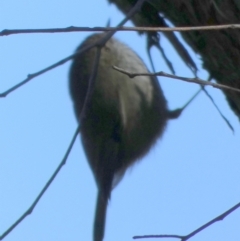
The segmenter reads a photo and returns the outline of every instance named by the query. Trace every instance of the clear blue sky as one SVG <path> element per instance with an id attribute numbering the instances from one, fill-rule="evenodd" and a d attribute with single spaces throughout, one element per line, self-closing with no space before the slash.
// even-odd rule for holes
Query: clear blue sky
<path id="1" fill-rule="evenodd" d="M 240 167 L 239 152 L 240 134 L 239 121 L 230 110 L 220 90 L 207 87 L 219 107 L 235 128 L 235 135 L 231 132 L 208 99 L 203 93 L 190 105 L 178 120 L 169 122 L 165 135 L 146 157 L 126 174 L 124 179 L 113 192 L 108 211 L 105 241 L 122 241 L 132 240 L 132 236 L 146 234 L 186 234 L 223 212 L 240 201 Z M 4 232 L 31 204 L 62 158 L 77 125 L 68 91 L 68 72 L 69 62 L 37 78 L 0 101 L 1 116 L 0 123 L 0 233 Z M 6 241 L 41 241 L 92 240 L 92 226 L 95 207 L 96 188 L 78 137 L 78 139 L 66 164 L 32 213 L 5 238 Z M 124 17 L 104 0 L 78 1 L 74 0 L 62 1 L 22 1 L 0 1 L 0 29 L 41 28 L 77 26 L 105 26 L 109 18 L 113 27 Z M 89 33 L 64 33 L 62 34 L 39 34 L 13 35 L 0 38 L 0 93 L 23 79 L 29 74 L 35 72 L 71 54 L 77 46 Z M 238 210 L 223 221 L 215 224 L 192 239 L 192 241 L 203 240 L 240 240 L 239 226 L 240 220 L 240 210 Z M 197 85 L 184 83 L 176 80 L 161 78 L 160 81 L 171 109 L 182 106 L 198 89 Z M 135 33 L 120 33 L 116 36 L 130 46 L 149 64 L 146 55 L 144 37 L 140 37 Z M 187 67 L 183 65 L 171 47 L 163 38 L 164 48 L 175 67 L 178 75 L 192 77 Z M 158 52 L 153 52 L 156 70 L 169 71 Z M 193 58 L 201 65 L 200 57 L 192 53 Z M 208 74 L 201 70 L 199 76 L 206 79 Z"/>

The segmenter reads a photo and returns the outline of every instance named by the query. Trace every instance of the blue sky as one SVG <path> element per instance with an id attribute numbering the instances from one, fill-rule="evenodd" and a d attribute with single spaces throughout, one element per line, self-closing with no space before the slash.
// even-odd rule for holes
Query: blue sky
<path id="1" fill-rule="evenodd" d="M 170 121 L 163 137 L 145 158 L 128 171 L 123 180 L 114 190 L 109 204 L 108 211 L 105 241 L 132 240 L 133 235 L 154 234 L 187 234 L 223 212 L 240 201 L 240 171 L 239 152 L 240 134 L 239 121 L 230 110 L 221 91 L 208 87 L 209 91 L 224 114 L 228 118 L 235 129 L 234 135 L 221 118 L 207 97 L 203 93 L 186 109 L 178 120 Z M 70 61 L 64 65 L 44 74 L 0 100 L 1 117 L 0 134 L 0 230 L 1 234 L 29 207 L 62 158 L 77 125 L 68 91 L 68 72 Z M 6 241 L 23 241 L 30 240 L 39 241 L 92 240 L 92 226 L 95 207 L 96 188 L 78 137 L 66 164 L 32 213 L 5 238 Z M 21 1 L 0 1 L 0 29 L 43 28 L 77 26 L 105 26 L 109 18 L 113 27 L 124 17 L 116 9 L 105 0 L 98 1 L 92 0 L 82 2 L 77 0 L 59 1 Z M 37 34 L 13 35 L 0 38 L 0 92 L 23 80 L 28 74 L 33 73 L 71 54 L 77 46 L 89 33 L 64 33 L 62 34 Z M 239 240 L 240 210 L 237 210 L 223 221 L 216 224 L 189 240 Z M 161 78 L 160 81 L 169 104 L 169 108 L 181 107 L 198 89 L 198 85 L 185 83 L 176 80 Z M 123 32 L 115 36 L 130 46 L 149 64 L 145 49 L 145 39 L 135 33 Z M 191 73 L 182 63 L 166 40 L 162 37 L 162 43 L 168 56 L 174 64 L 177 75 L 192 77 Z M 156 70 L 170 72 L 157 51 L 153 51 Z M 201 70 L 198 77 L 207 79 L 207 73 Z M 193 58 L 201 65 L 200 57 L 192 53 Z"/>

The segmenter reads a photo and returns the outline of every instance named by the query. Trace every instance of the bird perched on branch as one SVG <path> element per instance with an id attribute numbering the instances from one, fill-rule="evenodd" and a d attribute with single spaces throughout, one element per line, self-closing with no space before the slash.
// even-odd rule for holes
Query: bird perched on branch
<path id="1" fill-rule="evenodd" d="M 95 84 L 89 104 L 81 115 L 89 85 L 89 80 L 92 73 L 95 59 L 96 47 L 89 50 L 76 56 L 73 60 L 70 71 L 70 93 L 73 101 L 75 113 L 81 127 L 80 133 L 82 142 L 89 164 L 94 176 L 98 189 L 98 193 L 95 216 L 93 241 L 102 241 L 104 236 L 105 222 L 107 205 L 112 189 L 123 176 L 127 168 L 144 156 L 156 142 L 159 137 L 163 134 L 167 120 L 171 117 L 171 113 L 167 108 L 167 104 L 161 88 L 155 76 L 140 76 L 131 78 L 113 69 L 112 64 L 130 72 L 134 72 L 149 73 L 148 69 L 138 55 L 129 47 L 112 37 L 101 50 L 101 54 L 98 66 L 96 76 Z M 90 35 L 76 50 L 79 51 L 87 46 L 94 43 L 104 36 L 104 33 Z"/>

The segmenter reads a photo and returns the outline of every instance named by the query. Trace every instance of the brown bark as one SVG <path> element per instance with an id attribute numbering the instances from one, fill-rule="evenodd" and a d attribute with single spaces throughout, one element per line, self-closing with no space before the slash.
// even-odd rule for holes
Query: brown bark
<path id="1" fill-rule="evenodd" d="M 211 25 L 234 24 L 240 23 L 240 0 L 151 0 L 147 0 L 143 5 L 141 10 L 132 20 L 136 26 L 167 26 L 165 20 L 168 19 L 176 26 L 204 26 Z M 202 67 L 207 70 L 211 77 L 219 83 L 240 89 L 240 30 L 236 29 L 225 29 L 223 30 L 198 31 L 184 32 L 181 33 L 183 37 L 192 50 L 201 56 L 202 62 Z M 196 70 L 194 62 L 188 54 L 186 49 L 182 46 L 173 33 L 164 33 L 168 38 L 183 60 L 192 70 Z M 240 94 L 236 92 L 223 90 L 229 105 L 236 115 L 240 118 Z M 136 2 L 136 0 L 108 0 L 116 5 L 123 13 L 127 13 Z"/>

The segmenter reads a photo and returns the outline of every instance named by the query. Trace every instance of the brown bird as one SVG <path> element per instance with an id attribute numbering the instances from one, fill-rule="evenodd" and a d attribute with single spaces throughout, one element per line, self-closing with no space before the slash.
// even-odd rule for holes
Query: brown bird
<path id="1" fill-rule="evenodd" d="M 131 72 L 139 72 L 149 73 L 148 69 L 138 55 L 129 47 L 112 37 L 105 45 L 102 49 L 93 93 L 90 104 L 85 111 L 83 120 L 79 119 L 81 113 L 88 88 L 89 79 L 92 72 L 92 68 L 95 58 L 96 48 L 93 48 L 86 52 L 76 56 L 73 60 L 70 71 L 70 92 L 74 105 L 75 114 L 81 125 L 81 140 L 90 166 L 94 175 L 98 189 L 98 193 L 95 216 L 93 241 L 102 241 L 104 236 L 105 222 L 107 204 L 113 187 L 120 181 L 128 167 L 145 155 L 155 143 L 158 138 L 162 135 L 166 125 L 167 119 L 172 118 L 170 110 L 168 112 L 166 101 L 161 88 L 156 77 L 142 76 L 131 78 L 113 69 L 112 64 Z M 93 34 L 86 39 L 76 50 L 78 51 L 85 47 L 98 41 L 105 34 Z"/>

